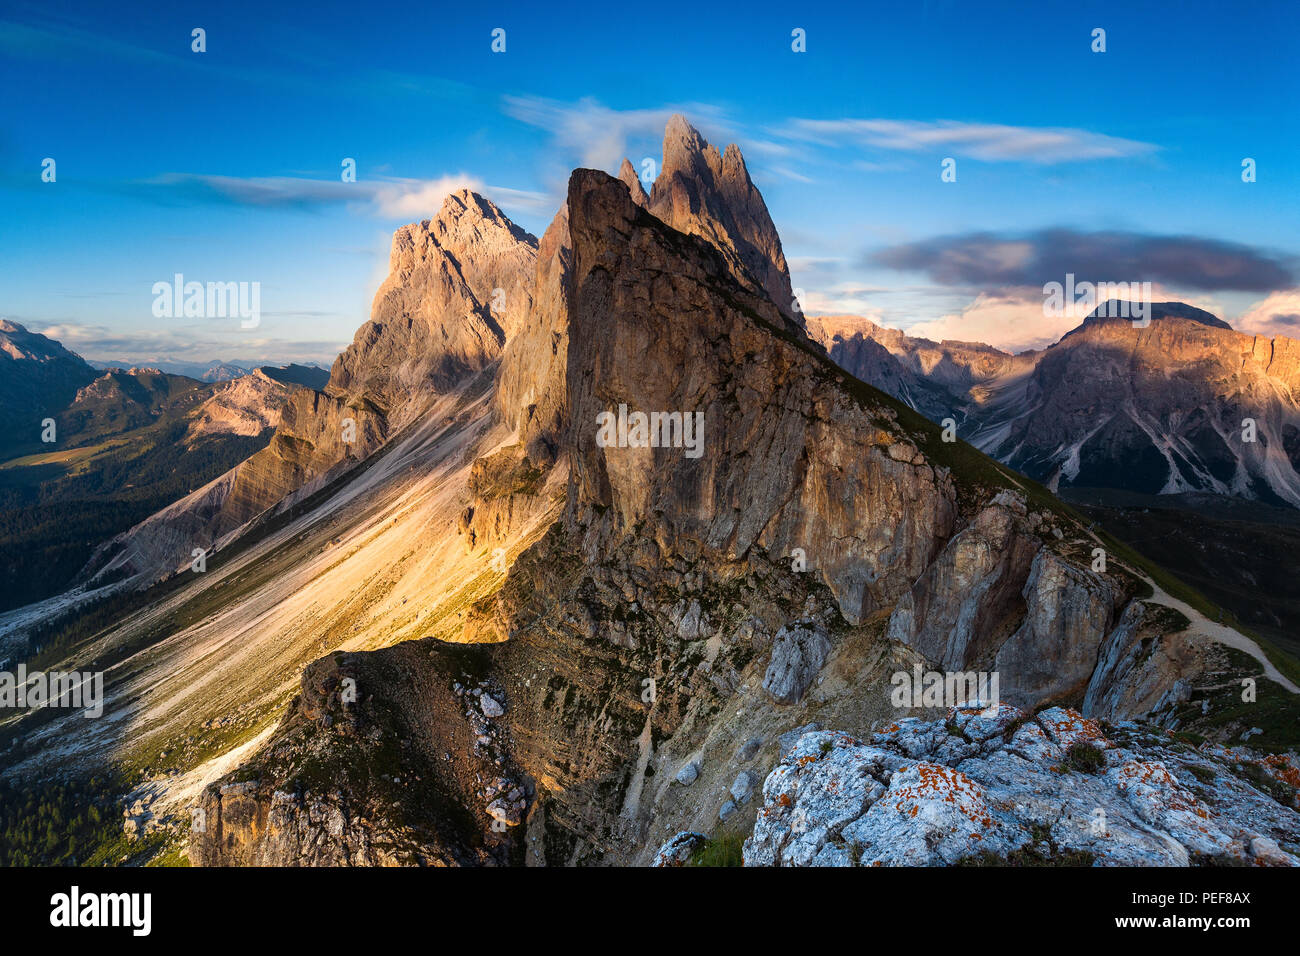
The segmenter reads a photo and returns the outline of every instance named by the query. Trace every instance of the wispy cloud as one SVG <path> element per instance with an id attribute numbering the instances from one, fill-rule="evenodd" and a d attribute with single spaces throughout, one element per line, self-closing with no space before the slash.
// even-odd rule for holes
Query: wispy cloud
<path id="1" fill-rule="evenodd" d="M 773 174 L 789 180 L 806 184 L 811 184 L 817 182 L 814 179 L 782 165 L 774 165 L 768 167 L 768 171 Z"/>
<path id="2" fill-rule="evenodd" d="M 795 165 L 814 160 L 805 145 L 795 142 L 781 142 L 756 134 L 731 120 L 719 107 L 700 103 L 675 103 L 651 108 L 616 110 L 589 96 L 571 103 L 534 96 L 504 96 L 501 103 L 502 113 L 551 134 L 548 152 L 541 161 L 539 175 L 560 202 L 571 170 L 578 166 L 614 171 L 626 156 L 638 167 L 645 158 L 658 159 L 665 126 L 674 114 L 681 113 L 719 150 L 733 141 L 739 145 L 757 179 L 766 180 L 769 187 L 775 179 L 808 185 L 819 181 Z"/>
<path id="3" fill-rule="evenodd" d="M 932 320 L 927 320 L 904 325 L 908 335 L 938 341 L 948 340 L 983 343 L 1012 352 L 1043 348 L 1055 342 L 1080 323 L 1077 317 L 1046 313 L 1041 290 L 1020 290 L 1002 290 L 977 296 L 966 306 Z"/>
<path id="4" fill-rule="evenodd" d="M 502 99 L 502 111 L 512 118 L 547 131 L 552 135 L 553 146 L 561 155 L 557 158 L 571 167 L 575 165 L 609 170 L 617 167 L 629 151 L 629 142 L 639 138 L 660 139 L 670 116 L 679 112 L 689 116 L 695 125 L 710 127 L 706 134 L 719 132 L 718 111 L 712 107 L 698 104 L 668 105 L 654 108 L 619 110 L 608 107 L 593 98 L 586 98 L 570 103 L 533 96 L 508 96 Z"/>
<path id="5" fill-rule="evenodd" d="M 1296 263 L 1246 245 L 1193 236 L 1161 236 L 1122 232 L 1084 232 L 1054 228 L 1019 237 L 980 233 L 941 237 L 889 247 L 871 256 L 872 263 L 900 270 L 922 272 L 938 283 L 951 286 L 963 285 L 986 289 L 1011 286 L 1041 286 L 1048 281 L 1063 281 L 1068 272 L 1082 281 L 1149 281 L 1198 290 L 1237 290 L 1267 292 L 1295 285 Z"/>
<path id="6" fill-rule="evenodd" d="M 800 302 L 805 315 L 855 315 L 867 317 L 879 324 L 884 324 L 884 310 L 874 300 L 873 295 L 877 290 L 868 286 L 862 286 L 852 283 L 839 284 L 811 289 L 800 289 Z"/>
<path id="7" fill-rule="evenodd" d="M 696 103 L 671 104 L 650 108 L 623 110 L 611 108 L 590 97 L 571 103 L 534 96 L 504 96 L 500 107 L 507 116 L 551 133 L 549 153 L 542 161 L 541 178 L 551 184 L 550 189 L 560 198 L 570 173 L 574 167 L 595 168 L 613 172 L 626 156 L 637 166 L 647 156 L 657 159 L 666 124 L 674 113 L 684 114 L 707 140 L 719 146 L 735 139 L 733 130 L 717 107 Z"/>
<path id="8" fill-rule="evenodd" d="M 351 182 L 295 177 L 238 177 L 177 173 L 171 173 L 129 185 L 131 191 L 175 201 L 212 202 L 256 207 L 312 209 L 332 205 L 351 205 L 362 211 L 386 219 L 418 219 L 430 217 L 437 213 L 447 196 L 460 189 L 470 189 L 486 196 L 508 211 L 546 212 L 551 208 L 551 198 L 544 194 L 485 184 L 479 177 L 462 172 L 429 179 L 389 178 Z"/>
<path id="9" fill-rule="evenodd" d="M 832 147 L 849 145 L 864 146 L 891 151 L 913 152 L 936 150 L 990 162 L 1016 161 L 1046 164 L 1150 155 L 1159 148 L 1154 144 L 1116 137 L 1083 129 L 1035 127 L 944 120 L 928 121 L 880 119 L 794 119 L 774 131 L 783 137 Z"/>

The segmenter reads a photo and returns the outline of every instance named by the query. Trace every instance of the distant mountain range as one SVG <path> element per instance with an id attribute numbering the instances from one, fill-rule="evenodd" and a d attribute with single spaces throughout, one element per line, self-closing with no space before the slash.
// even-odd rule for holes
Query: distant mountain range
<path id="1" fill-rule="evenodd" d="M 89 360 L 88 364 L 99 370 L 136 367 L 146 364 L 171 374 L 181 375 L 207 382 L 224 381 L 240 377 L 249 373 L 256 368 L 267 367 L 262 363 L 241 360 L 228 362 L 214 361 L 207 363 L 166 361 L 145 363 L 114 360 Z M 328 378 L 328 368 L 312 362 L 295 367 L 315 369 L 324 373 L 319 385 L 314 387 L 322 387 Z"/>
<path id="2" fill-rule="evenodd" d="M 39 446 L 44 421 L 62 412 L 75 397 L 79 390 L 97 377 L 98 372 L 77 355 L 56 342 L 11 321 L 0 319 L 0 460 L 9 457 L 18 449 Z"/>
<path id="3" fill-rule="evenodd" d="M 1108 318 L 1105 303 L 1049 349 L 1012 355 L 981 344 L 919 340 L 852 315 L 808 319 L 809 333 L 849 372 L 876 385 L 936 421 L 952 418 L 962 439 L 1055 490 L 1106 488 L 1166 496 L 1199 491 L 1300 508 L 1300 340 L 1238 333 L 1214 315 L 1179 302 L 1153 303 L 1150 324 L 1140 328 L 1128 319 Z"/>
<path id="4" fill-rule="evenodd" d="M 49 338 L 7 321 L 0 323 L 0 421 L 6 425 L 0 445 L 0 610 L 35 601 L 69 586 L 102 542 L 214 479 L 266 445 L 291 393 L 324 388 L 329 372 L 313 366 L 266 367 L 207 381 L 150 367 L 97 369 Z M 234 368 L 214 364 L 208 372 Z"/>

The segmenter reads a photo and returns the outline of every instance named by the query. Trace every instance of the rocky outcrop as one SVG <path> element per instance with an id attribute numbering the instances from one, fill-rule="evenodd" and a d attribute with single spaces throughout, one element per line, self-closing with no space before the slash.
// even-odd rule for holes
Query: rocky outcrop
<path id="1" fill-rule="evenodd" d="M 1068 709 L 1054 708 L 1033 716 L 1007 704 L 993 709 L 954 709 L 942 720 L 905 719 L 862 741 L 842 733 L 824 731 L 804 734 L 763 783 L 764 806 L 743 849 L 746 866 L 926 866 L 959 864 L 1142 865 L 1184 866 L 1193 863 L 1300 866 L 1300 813 L 1251 784 L 1273 765 L 1214 744 L 1191 749 L 1164 734 L 1127 723 L 1106 729 Z"/>
<path id="2" fill-rule="evenodd" d="M 1119 621 L 1099 649 L 1097 663 L 1082 701 L 1081 710 L 1086 716 L 1114 721 L 1142 717 L 1162 712 L 1186 699 L 1192 690 L 1193 679 L 1216 669 L 1210 660 L 1215 653 L 1208 639 L 1185 630 L 1190 623 L 1180 613 L 1170 608 L 1133 601 L 1126 608 Z"/>
<path id="3" fill-rule="evenodd" d="M 687 831 L 682 831 L 675 835 L 659 849 L 651 866 L 655 868 L 685 866 L 696 851 L 707 842 L 707 837 L 703 834 Z"/>
<path id="4" fill-rule="evenodd" d="M 528 455 L 536 461 L 549 462 L 558 455 L 562 432 L 568 424 L 567 372 L 571 299 L 572 244 L 569 233 L 569 215 L 567 202 L 559 211 L 539 242 L 534 281 L 534 305 L 520 330 L 506 342 L 496 380 L 495 405 L 502 420 L 515 429 Z"/>
<path id="5" fill-rule="evenodd" d="M 408 861 L 390 851 L 391 837 L 382 831 L 374 831 L 365 819 L 354 819 L 343 797 L 301 796 L 276 790 L 267 797 L 259 793 L 256 782 L 223 784 L 201 806 L 204 831 L 191 835 L 191 864 L 205 866 L 254 866 L 277 865 L 328 866 L 396 866 Z M 210 825 L 213 829 L 210 839 L 205 831 Z"/>
<path id="6" fill-rule="evenodd" d="M 960 670 L 995 651 L 1023 616 L 1025 607 L 1021 592 L 1035 554 L 1043 545 L 1030 521 L 1041 524 L 1041 517 L 1029 518 L 1023 496 L 1006 491 L 995 498 L 973 521 L 950 539 L 944 549 L 910 590 L 901 596 L 889 619 L 888 637 L 911 646 L 946 669 Z"/>
<path id="7" fill-rule="evenodd" d="M 625 158 L 621 165 L 618 177 L 621 182 L 628 187 L 629 193 L 634 203 L 643 208 L 649 208 L 649 198 L 634 168 L 629 159 Z"/>
<path id="8" fill-rule="evenodd" d="M 774 638 L 770 662 L 764 677 L 763 686 L 778 704 L 796 704 L 816 678 L 829 657 L 832 646 L 825 632 L 814 622 L 801 622 L 782 627 Z"/>
<path id="9" fill-rule="evenodd" d="M 183 440 L 188 447 L 204 436 L 226 434 L 253 436 L 273 428 L 278 424 L 283 407 L 290 399 L 297 386 L 271 377 L 259 369 L 246 375 L 223 381 L 214 388 L 212 395 L 195 410 Z"/>
<path id="10" fill-rule="evenodd" d="M 1113 584 L 1103 577 L 1069 563 L 1048 548 L 1037 552 L 1022 593 L 1025 603 L 1025 616 L 1018 630 L 997 650 L 993 667 L 1003 675 L 1002 692 L 1006 699 L 1026 705 L 1083 690 L 1096 665 L 1097 651 L 1112 622 L 1119 597 Z"/>
<path id="11" fill-rule="evenodd" d="M 202 826 L 191 833 L 189 856 L 195 865 L 222 866 L 456 865 L 518 862 L 521 848 L 515 831 L 526 803 L 527 785 L 518 782 L 493 724 L 500 711 L 482 700 L 494 700 L 453 657 L 427 655 L 411 642 L 380 656 L 332 655 L 313 664 L 302 674 L 300 694 L 263 754 L 235 780 L 227 780 L 204 791 L 196 816 Z"/>

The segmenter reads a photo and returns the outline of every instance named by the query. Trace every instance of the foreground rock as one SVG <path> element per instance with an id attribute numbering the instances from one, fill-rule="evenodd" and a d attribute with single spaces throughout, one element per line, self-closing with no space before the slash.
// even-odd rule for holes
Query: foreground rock
<path id="1" fill-rule="evenodd" d="M 707 842 L 707 837 L 699 833 L 687 831 L 682 831 L 674 836 L 659 849 L 651 865 L 656 868 L 685 866 L 696 850 Z"/>
<path id="2" fill-rule="evenodd" d="M 804 734 L 763 783 L 764 806 L 743 851 L 747 866 L 924 866 L 961 864 L 1150 865 L 1300 865 L 1300 815 L 1286 778 L 1297 773 L 1294 757 L 1260 758 L 1210 743 L 1195 749 L 1165 733 L 1132 723 L 1105 729 L 1070 709 L 1052 708 L 1034 716 L 1004 703 L 988 710 L 953 709 L 944 720 L 904 719 L 863 741 L 842 733 L 823 731 Z"/>

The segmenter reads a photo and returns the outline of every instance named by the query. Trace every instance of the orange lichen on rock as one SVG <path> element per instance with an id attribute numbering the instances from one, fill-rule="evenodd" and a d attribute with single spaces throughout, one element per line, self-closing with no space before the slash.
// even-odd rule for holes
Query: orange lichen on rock
<path id="1" fill-rule="evenodd" d="M 981 787 L 962 772 L 943 765 L 927 762 L 919 762 L 914 768 L 920 780 L 915 784 L 906 784 L 890 791 L 890 798 L 895 809 L 911 817 L 917 816 L 922 805 L 928 802 L 937 802 L 950 806 L 973 823 L 980 826 L 992 825 Z"/>
<path id="2" fill-rule="evenodd" d="M 1037 719 L 1052 740 L 1062 747 L 1067 748 L 1078 742 L 1091 743 L 1101 748 L 1110 748 L 1111 744 L 1095 721 L 1084 717 L 1075 710 L 1068 708 L 1052 708 L 1037 715 Z"/>

